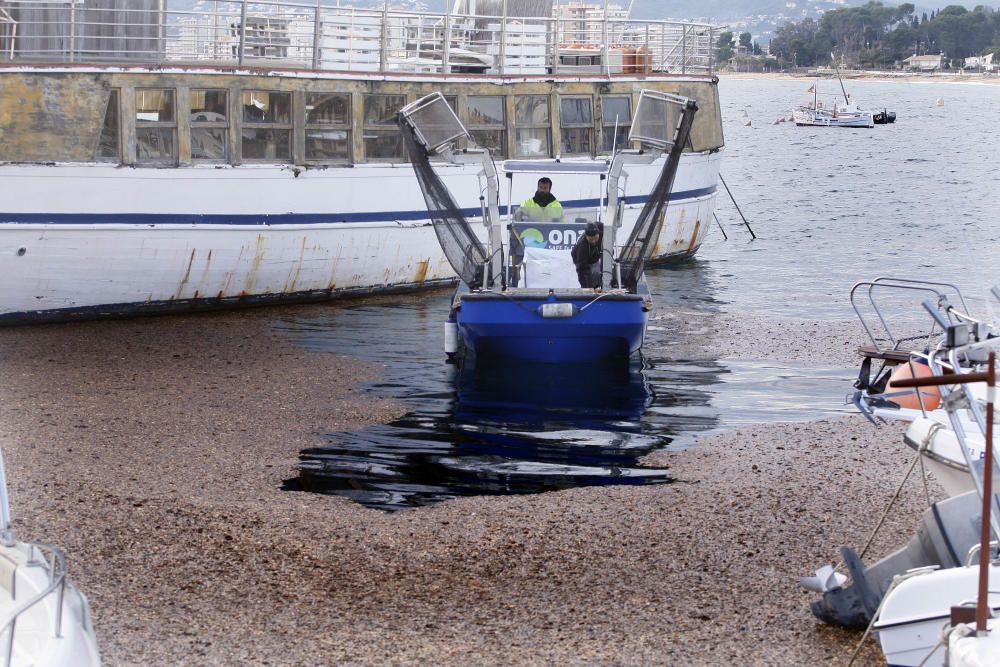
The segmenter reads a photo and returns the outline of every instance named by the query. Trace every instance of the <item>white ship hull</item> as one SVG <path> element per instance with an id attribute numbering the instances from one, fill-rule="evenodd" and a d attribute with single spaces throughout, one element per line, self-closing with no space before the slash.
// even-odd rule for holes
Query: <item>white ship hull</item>
<path id="1" fill-rule="evenodd" d="M 793 120 L 796 125 L 802 126 L 869 128 L 874 128 L 874 115 L 870 112 L 834 112 L 810 109 L 805 107 L 798 107 L 793 110 Z"/>
<path id="2" fill-rule="evenodd" d="M 303 169 L 290 165 L 132 169 L 96 164 L 34 165 L 0 165 L 0 274 L 0 324 L 210 308 L 260 303 L 323 299 L 346 294 L 411 289 L 454 281 L 454 274 L 441 252 L 410 165 L 404 164 L 367 164 L 349 168 Z M 656 256 L 660 259 L 689 256 L 699 248 L 714 210 L 721 152 L 686 154 L 682 160 Z M 629 169 L 625 239 L 662 166 L 662 162 Z M 601 193 L 588 191 L 594 180 L 560 175 L 555 191 L 566 208 L 596 206 Z M 475 168 L 443 167 L 452 192 L 480 192 Z M 470 216 L 480 209 L 478 199 L 457 202 Z M 517 204 L 531 194 L 515 189 L 510 198 Z"/>

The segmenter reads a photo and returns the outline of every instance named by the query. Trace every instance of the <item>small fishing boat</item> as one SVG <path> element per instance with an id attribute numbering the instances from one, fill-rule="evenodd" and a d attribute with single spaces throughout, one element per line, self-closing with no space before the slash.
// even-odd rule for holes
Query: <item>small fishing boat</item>
<path id="1" fill-rule="evenodd" d="M 872 128 L 876 123 L 873 113 L 860 110 L 851 101 L 845 91 L 843 104 L 836 98 L 825 102 L 821 100 L 817 91 L 817 84 L 813 84 L 809 90 L 813 95 L 813 101 L 806 105 L 797 106 L 793 108 L 792 119 L 797 126 L 847 127 L 860 128 Z"/>
<path id="2" fill-rule="evenodd" d="M 638 143 L 642 148 L 617 151 L 608 164 L 554 161 L 525 168 L 515 163 L 503 166 L 513 193 L 515 175 L 587 171 L 607 185 L 595 207 L 567 210 L 559 221 L 531 220 L 525 225 L 511 195 L 501 207 L 498 174 L 489 150 L 474 147 L 458 148 L 472 139 L 443 96 L 435 92 L 403 108 L 397 118 L 443 252 L 460 279 L 445 330 L 445 352 L 454 356 L 461 346 L 475 355 L 560 363 L 631 355 L 641 347 L 652 300 L 642 272 L 653 255 L 666 212 L 669 195 L 697 108 L 694 99 L 643 89 L 629 133 L 629 144 Z M 430 161 L 432 156 L 457 164 L 481 163 L 481 215 L 488 232 L 484 247 Z M 615 237 L 622 223 L 626 166 L 650 164 L 667 152 L 667 159 L 628 239 L 620 245 Z M 571 249 L 585 234 L 593 239 L 600 256 L 587 288 L 577 281 Z M 558 242 L 547 247 L 546 239 Z"/>
<path id="3" fill-rule="evenodd" d="M 2 456 L 0 456 L 0 616 L 4 619 L 0 631 L 0 665 L 43 665 L 51 667 L 100 667 L 100 658 L 87 600 L 66 578 L 66 560 L 62 551 L 50 545 L 20 541 L 12 534 L 6 480 Z"/>
<path id="4" fill-rule="evenodd" d="M 817 83 L 812 84 L 809 89 L 814 98 L 810 104 L 793 107 L 792 119 L 797 126 L 844 127 L 857 128 L 871 128 L 878 124 L 895 123 L 896 113 L 885 110 L 877 113 L 862 110 L 851 101 L 851 96 L 847 93 L 834 58 L 834 66 L 843 96 L 843 105 L 837 96 L 825 102 L 820 100 Z"/>

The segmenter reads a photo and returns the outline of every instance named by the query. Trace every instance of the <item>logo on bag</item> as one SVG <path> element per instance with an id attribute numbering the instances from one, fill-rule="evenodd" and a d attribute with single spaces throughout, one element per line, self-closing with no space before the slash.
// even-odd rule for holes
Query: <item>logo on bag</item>
<path id="1" fill-rule="evenodd" d="M 544 248 L 547 244 L 542 232 L 534 228 L 527 228 L 520 233 L 520 238 L 522 243 L 525 247 Z"/>

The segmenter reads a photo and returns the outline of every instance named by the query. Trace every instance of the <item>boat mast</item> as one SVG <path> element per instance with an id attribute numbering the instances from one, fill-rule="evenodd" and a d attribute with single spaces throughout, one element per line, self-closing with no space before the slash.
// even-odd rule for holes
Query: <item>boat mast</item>
<path id="1" fill-rule="evenodd" d="M 831 56 L 834 67 L 845 99 L 845 105 L 850 105 L 849 99 L 844 86 L 836 61 L 835 55 L 831 52 Z"/>

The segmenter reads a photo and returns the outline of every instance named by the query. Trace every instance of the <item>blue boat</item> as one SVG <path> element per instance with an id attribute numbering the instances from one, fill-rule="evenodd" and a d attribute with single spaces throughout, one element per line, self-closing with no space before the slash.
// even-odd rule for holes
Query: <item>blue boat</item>
<path id="1" fill-rule="evenodd" d="M 507 161 L 502 168 L 508 183 L 507 203 L 501 203 L 498 173 L 488 150 L 470 146 L 472 138 L 442 95 L 436 92 L 403 108 L 397 118 L 442 249 L 460 279 L 445 328 L 445 352 L 451 357 L 463 351 L 482 357 L 500 357 L 541 363 L 567 363 L 630 356 L 642 348 L 652 297 L 642 275 L 645 265 L 655 251 L 670 192 L 697 107 L 693 100 L 655 91 L 642 90 L 629 134 L 630 145 L 639 144 L 642 148 L 617 151 L 611 161 L 600 163 L 577 161 Z M 555 176 L 568 173 L 590 174 L 606 183 L 605 196 L 588 208 L 561 210 L 558 219 L 531 219 L 532 206 L 516 206 L 517 181 L 529 176 L 532 185 L 540 175 Z M 483 243 L 431 164 L 431 156 L 457 164 L 481 163 L 481 219 L 487 231 Z M 628 164 L 651 164 L 665 155 L 662 171 L 626 241 L 620 244 L 615 239 L 622 225 Z M 591 274 L 578 277 L 570 251 L 587 229 L 591 239 L 599 232 L 600 257 Z"/>
<path id="2" fill-rule="evenodd" d="M 571 289 L 534 290 L 526 289 L 513 294 L 488 291 L 473 292 L 462 290 L 456 294 L 457 305 L 454 312 L 458 332 L 466 348 L 474 350 L 477 355 L 502 356 L 538 362 L 557 363 L 629 356 L 641 347 L 652 302 L 647 291 L 643 294 L 607 292 L 595 294 L 593 290 Z"/>

